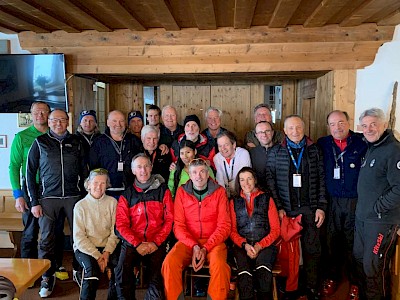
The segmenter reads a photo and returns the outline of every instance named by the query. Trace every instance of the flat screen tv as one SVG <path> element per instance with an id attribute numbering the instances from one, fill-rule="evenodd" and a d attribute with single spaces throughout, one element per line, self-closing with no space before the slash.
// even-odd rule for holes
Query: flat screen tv
<path id="1" fill-rule="evenodd" d="M 68 110 L 67 100 L 65 74 L 65 60 L 63 54 L 6 54 L 0 56 L 0 113 L 16 113 L 20 112 L 29 113 L 32 102 L 37 101 L 42 101 L 48 103 L 52 109 L 57 108 Z"/>

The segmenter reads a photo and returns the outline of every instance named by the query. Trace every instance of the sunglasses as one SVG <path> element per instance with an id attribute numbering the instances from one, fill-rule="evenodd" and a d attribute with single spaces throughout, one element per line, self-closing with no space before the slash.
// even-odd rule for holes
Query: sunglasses
<path id="1" fill-rule="evenodd" d="M 90 171 L 91 175 L 94 173 L 98 175 L 108 175 L 108 170 L 107 170 L 103 168 L 98 168 L 94 169 Z"/>
<path id="2" fill-rule="evenodd" d="M 189 164 L 189 168 L 191 166 L 208 166 L 208 165 L 207 161 L 202 158 L 195 158 L 197 159 L 193 159 Z"/>

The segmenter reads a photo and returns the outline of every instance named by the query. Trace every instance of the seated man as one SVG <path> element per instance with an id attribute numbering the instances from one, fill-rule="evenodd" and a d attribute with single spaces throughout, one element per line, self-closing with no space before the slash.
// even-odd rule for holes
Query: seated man
<path id="1" fill-rule="evenodd" d="M 145 154 L 141 153 L 133 157 L 131 166 L 135 179 L 134 184 L 124 191 L 119 199 L 116 212 L 116 228 L 118 236 L 122 239 L 121 252 L 118 264 L 115 270 L 116 291 L 119 299 L 130 299 L 134 298 L 135 292 L 135 277 L 133 273 L 135 266 L 141 261 L 148 266 L 149 273 L 148 288 L 144 299 L 163 299 L 163 283 L 161 275 L 161 268 L 166 252 L 165 242 L 172 229 L 173 219 L 172 197 L 170 192 L 162 177 L 158 174 L 152 175 L 152 164 L 149 158 Z"/>
<path id="2" fill-rule="evenodd" d="M 229 290 L 230 269 L 226 261 L 227 257 L 227 249 L 224 242 L 229 235 L 231 228 L 228 200 L 226 194 L 225 189 L 209 178 L 208 165 L 204 159 L 194 159 L 189 166 L 190 181 L 178 188 L 175 199 L 174 216 L 174 232 L 178 241 L 166 257 L 162 267 L 162 274 L 164 278 L 166 299 L 183 299 L 182 271 L 191 263 L 195 272 L 199 271 L 208 261 L 211 275 L 207 298 L 215 300 L 227 298 Z"/>

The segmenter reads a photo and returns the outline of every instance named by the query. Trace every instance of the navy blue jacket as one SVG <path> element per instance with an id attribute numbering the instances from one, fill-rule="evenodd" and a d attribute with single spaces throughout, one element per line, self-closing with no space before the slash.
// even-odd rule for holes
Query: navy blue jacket
<path id="1" fill-rule="evenodd" d="M 334 179 L 335 158 L 333 148 L 336 152 L 336 157 L 338 157 L 341 152 L 339 148 L 335 143 L 333 138 L 331 135 L 320 138 L 317 143 L 323 151 L 323 160 L 324 164 L 326 189 L 329 196 L 340 198 L 357 198 L 357 189 L 356 189 L 359 173 L 363 159 L 364 159 L 367 148 L 367 144 L 363 139 L 361 134 L 350 131 L 350 134 L 347 139 L 347 144 L 343 158 L 343 162 L 339 158 L 337 163 L 340 168 L 340 179 Z"/>

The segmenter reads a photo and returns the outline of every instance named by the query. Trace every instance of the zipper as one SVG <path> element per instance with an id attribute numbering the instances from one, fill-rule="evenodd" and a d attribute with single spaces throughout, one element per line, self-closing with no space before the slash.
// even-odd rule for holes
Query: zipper
<path id="1" fill-rule="evenodd" d="M 199 206 L 198 204 L 199 210 L 198 209 L 199 214 L 197 215 L 199 215 L 200 231 L 200 237 L 199 237 L 201 240 L 202 236 L 202 230 L 201 215 L 201 201 L 199 201 Z"/>
<path id="2" fill-rule="evenodd" d="M 64 172 L 63 155 L 63 146 L 62 141 L 59 141 L 60 145 L 61 161 L 61 169 L 62 173 L 61 171 L 62 181 L 62 195 L 64 198 L 65 194 L 65 190 L 64 181 L 65 180 L 64 176 Z"/>
<path id="3" fill-rule="evenodd" d="M 146 219 L 146 224 L 143 235 L 144 236 L 144 240 L 147 241 L 146 232 L 148 228 L 148 217 L 147 212 L 146 201 L 143 201 L 144 207 L 144 211 Z"/>

